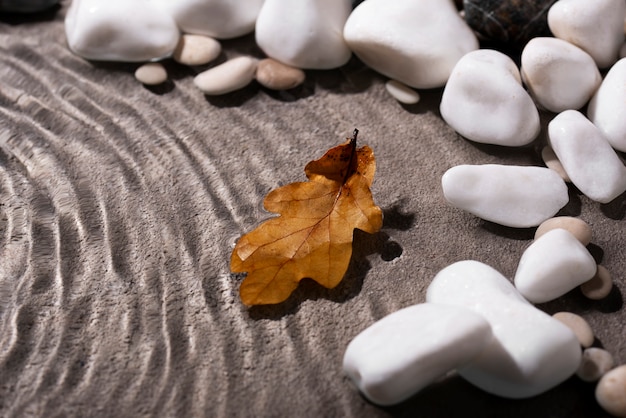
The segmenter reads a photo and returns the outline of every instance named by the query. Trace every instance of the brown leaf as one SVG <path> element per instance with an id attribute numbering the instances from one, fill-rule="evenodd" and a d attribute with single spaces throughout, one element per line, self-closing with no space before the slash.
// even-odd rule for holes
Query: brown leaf
<path id="1" fill-rule="evenodd" d="M 374 203 L 370 189 L 375 171 L 375 160 L 372 150 L 366 146 L 356 150 L 357 129 L 354 136 L 345 143 L 329 150 L 319 159 L 308 163 L 304 169 L 309 181 L 293 183 L 279 188 L 269 193 L 264 200 L 265 209 L 281 214 L 263 223 L 238 241 L 231 256 L 231 271 L 248 273 L 240 288 L 241 299 L 245 305 L 274 304 L 284 301 L 295 289 L 301 279 L 308 277 L 328 288 L 333 288 L 341 281 L 347 269 L 351 257 L 353 232 L 355 228 L 371 233 L 377 232 L 382 227 L 382 212 Z"/>

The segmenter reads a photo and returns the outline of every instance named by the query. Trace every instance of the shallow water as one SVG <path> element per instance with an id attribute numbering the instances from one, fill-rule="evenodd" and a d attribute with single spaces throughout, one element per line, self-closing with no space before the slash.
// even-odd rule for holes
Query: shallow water
<path id="1" fill-rule="evenodd" d="M 397 415 L 452 416 L 469 411 L 526 416 L 552 406 L 562 416 L 596 411 L 589 387 L 572 381 L 524 405 L 488 396 L 455 378 L 395 408 L 380 409 L 362 399 L 341 373 L 341 358 L 349 340 L 375 320 L 399 308 L 423 301 L 425 289 L 436 272 L 455 260 L 472 258 L 487 262 L 510 277 L 533 232 L 512 230 L 488 224 L 446 206 L 440 194 L 439 177 L 453 164 L 490 162 L 540 164 L 535 148 L 516 153 L 472 145 L 456 136 L 437 116 L 438 91 L 425 92 L 421 104 L 404 108 L 386 96 L 382 78 L 355 62 L 338 71 L 310 73 L 306 86 L 294 93 L 270 93 L 254 85 L 226 97 L 206 99 L 192 85 L 193 70 L 167 63 L 172 81 L 166 86 L 148 90 L 133 79 L 134 65 L 88 63 L 66 51 L 63 34 L 63 8 L 48 20 L 0 23 L 0 365 L 0 416 L 380 416 Z M 264 195 L 277 186 L 304 179 L 303 166 L 349 136 L 355 126 L 377 155 L 378 169 L 373 191 L 375 199 L 385 212 L 385 226 L 377 236 L 356 232 L 355 253 L 347 276 L 339 287 L 328 291 L 306 280 L 287 303 L 274 307 L 244 308 L 237 295 L 241 275 L 230 274 L 228 264 L 234 240 L 269 215 L 259 206 Z M 544 307 L 549 311 L 567 309 L 583 314 L 592 324 L 600 340 L 622 363 L 626 360 L 625 315 L 621 299 L 626 277 L 623 202 L 601 207 L 574 193 L 569 209 L 594 224 L 594 241 L 604 262 L 616 278 L 616 290 L 609 300 L 594 304 L 574 294 Z M 224 44 L 226 53 L 256 52 L 250 37 Z"/>

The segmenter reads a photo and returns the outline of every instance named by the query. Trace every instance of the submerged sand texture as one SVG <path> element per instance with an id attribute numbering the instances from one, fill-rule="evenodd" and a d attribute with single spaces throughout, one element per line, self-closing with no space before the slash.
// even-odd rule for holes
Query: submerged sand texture
<path id="1" fill-rule="evenodd" d="M 166 62 L 172 80 L 162 87 L 145 88 L 132 77 L 136 65 L 87 62 L 66 50 L 63 26 L 66 5 L 51 13 L 31 17 L 0 16 L 0 417 L 214 417 L 376 417 L 399 416 L 442 417 L 580 417 L 603 416 L 593 397 L 593 386 L 573 378 L 546 394 L 520 402 L 487 395 L 454 375 L 397 406 L 381 408 L 364 400 L 342 374 L 341 361 L 348 342 L 363 329 L 392 311 L 424 301 L 426 287 L 440 269 L 460 259 L 479 259 L 512 278 L 522 251 L 530 242 L 535 230 L 503 228 L 447 206 L 441 194 L 440 176 L 453 165 L 489 163 L 542 165 L 540 153 L 545 137 L 521 150 L 478 145 L 460 138 L 437 113 L 442 90 L 423 91 L 421 103 L 402 107 L 385 92 L 384 79 L 354 59 L 340 70 L 307 72 L 306 85 L 294 91 L 277 94 L 254 85 L 223 97 L 205 98 L 192 84 L 198 70 Z M 265 194 L 279 186 L 304 179 L 303 166 L 349 136 L 357 126 L 361 142 L 374 148 L 378 168 L 372 191 L 385 216 L 383 230 L 375 236 L 357 232 L 354 254 L 348 273 L 339 287 L 329 291 L 308 280 L 304 282 L 288 301 L 278 306 L 245 308 L 238 299 L 238 286 L 244 276 L 229 273 L 229 254 L 236 239 L 268 216 L 260 205 Z M 591 201 L 570 186 L 570 203 L 560 212 L 587 220 L 593 227 L 592 252 L 614 275 L 615 287 L 607 300 L 587 301 L 578 290 L 541 307 L 550 313 L 568 309 L 588 319 L 600 343 L 621 363 L 626 363 L 626 271 L 625 196 L 605 206 Z M 243 54 L 261 55 L 252 36 L 224 43 L 223 59 Z"/>

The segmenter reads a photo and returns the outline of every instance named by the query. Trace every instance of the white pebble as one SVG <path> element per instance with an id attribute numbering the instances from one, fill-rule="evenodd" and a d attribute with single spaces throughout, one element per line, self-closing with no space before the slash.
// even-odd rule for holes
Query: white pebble
<path id="1" fill-rule="evenodd" d="M 219 39 L 228 39 L 238 37 L 250 33 L 254 30 L 256 20 L 264 0 L 239 0 L 235 1 L 227 0 L 151 0 L 151 2 L 174 18 L 182 32 L 186 33 L 204 35 Z"/>
<path id="2" fill-rule="evenodd" d="M 426 298 L 429 303 L 438 303 L 466 307 L 485 317 L 492 327 L 494 338 L 480 355 L 466 366 L 459 369 L 459 374 L 473 384 L 490 393 L 507 398 L 524 398 L 538 395 L 557 385 L 572 375 L 580 364 L 581 350 L 578 340 L 569 328 L 527 302 L 506 278 L 493 268 L 476 261 L 461 261 L 447 267 L 438 273 L 428 288 Z"/>
<path id="3" fill-rule="evenodd" d="M 491 340 L 492 336 L 491 326 L 483 317 L 468 309 L 454 306 L 431 304 L 420 304 L 397 311 L 383 318 L 356 336 L 348 346 L 343 359 L 343 369 L 365 396 L 373 402 L 382 405 L 389 405 L 401 402 L 448 372 L 467 363 L 478 355 Z"/>
<path id="4" fill-rule="evenodd" d="M 389 80 L 385 85 L 386 89 L 391 96 L 401 103 L 408 104 L 413 104 L 417 103 L 420 99 L 418 92 L 409 87 L 402 83 L 396 80 Z"/>
<path id="5" fill-rule="evenodd" d="M 546 109 L 556 113 L 569 109 L 578 109 L 584 106 L 595 92 L 602 80 L 599 70 L 590 55 L 581 49 L 561 39 L 545 37 L 537 37 L 528 42 L 523 50 L 521 57 L 521 66 L 522 77 L 532 95 L 539 104 Z"/>
<path id="6" fill-rule="evenodd" d="M 507 226 L 522 228 L 536 226 L 557 213 L 569 200 L 567 186 L 558 174 L 547 168 L 540 167 L 487 164 L 488 165 L 462 165 L 451 168 L 441 177 L 444 196 L 449 203 L 456 207 L 467 211 L 483 219 Z"/>
<path id="7" fill-rule="evenodd" d="M 573 183 L 583 193 L 591 199 L 603 203 L 610 202 L 626 190 L 626 168 L 601 131 L 597 128 L 579 112 L 574 110 L 567 110 L 556 116 L 548 125 L 548 135 L 550 144 L 569 176 Z"/>
<path id="8" fill-rule="evenodd" d="M 587 114 L 589 118 L 597 127 L 602 132 L 613 148 L 626 153 L 626 58 L 621 58 L 609 71 L 606 75 L 604 80 L 591 100 L 588 107 Z"/>
<path id="9" fill-rule="evenodd" d="M 617 417 L 626 417 L 626 365 L 622 365 L 605 373 L 597 384 L 595 393 L 596 399 L 600 406 L 609 413 Z"/>
<path id="10" fill-rule="evenodd" d="M 294 67 L 304 69 L 330 69 L 339 67 L 345 64 L 351 57 L 351 52 L 342 36 L 343 27 L 351 11 L 351 0 L 302 0 L 294 1 L 272 0 L 265 0 L 256 23 L 255 35 L 258 46 L 270 57 Z"/>
<path id="11" fill-rule="evenodd" d="M 146 85 L 157 85 L 162 83 L 167 80 L 167 73 L 163 65 L 159 63 L 154 62 L 152 63 L 148 63 L 141 66 L 135 71 L 135 78 L 140 82 Z"/>
<path id="12" fill-rule="evenodd" d="M 548 13 L 547 19 L 550 30 L 554 36 L 569 42 L 581 48 L 591 55 L 600 68 L 610 67 L 616 60 L 619 49 L 624 40 L 624 21 L 626 14 L 626 3 L 622 0 L 559 0 L 553 4 Z"/>
<path id="13" fill-rule="evenodd" d="M 590 279 L 596 274 L 596 262 L 589 252 L 574 235 L 564 229 L 553 229 L 535 240 L 523 253 L 516 272 L 514 281 L 517 289 L 526 299 L 533 303 L 541 303 L 556 299 Z"/>
<path id="14" fill-rule="evenodd" d="M 614 361 L 612 355 L 607 351 L 603 349 L 594 347 L 584 349 L 581 362 L 576 374 L 581 380 L 588 382 L 594 382 L 600 379 L 606 373 L 614 367 Z"/>
<path id="15" fill-rule="evenodd" d="M 122 0 L 103 1 L 99 0 L 73 0 L 69 8 L 65 20 L 65 29 L 67 41 L 70 50 L 86 59 L 129 62 L 141 62 L 162 58 L 170 55 L 178 43 L 179 37 L 179 30 L 173 18 L 150 3 Z M 132 24 L 127 18 L 132 15 Z"/>
<path id="16" fill-rule="evenodd" d="M 254 58 L 246 56 L 241 56 L 225 62 L 215 67 L 209 69 L 197 75 L 194 79 L 195 85 L 204 93 L 208 95 L 219 95 L 228 93 L 242 88 L 248 85 L 254 78 L 255 73 L 258 61 Z"/>
<path id="17" fill-rule="evenodd" d="M 453 1 L 412 0 L 408 1 L 366 0 L 355 8 L 346 23 L 343 33 L 346 41 L 355 54 L 368 66 L 386 76 L 415 88 L 431 88 L 444 86 L 456 62 L 466 53 L 478 49 L 478 42 L 473 32 L 459 15 Z"/>
<path id="18" fill-rule="evenodd" d="M 183 34 L 173 54 L 173 58 L 175 61 L 185 65 L 194 66 L 207 64 L 217 58 L 221 52 L 221 44 L 213 38 L 207 36 L 199 35 Z"/>
<path id="19" fill-rule="evenodd" d="M 443 92 L 440 108 L 442 117 L 449 125 L 466 138 L 476 142 L 509 146 L 521 146 L 532 142 L 540 132 L 540 121 L 536 106 L 521 84 L 520 74 L 514 62 L 507 56 L 497 51 L 484 49 L 468 53 L 456 64 Z"/>

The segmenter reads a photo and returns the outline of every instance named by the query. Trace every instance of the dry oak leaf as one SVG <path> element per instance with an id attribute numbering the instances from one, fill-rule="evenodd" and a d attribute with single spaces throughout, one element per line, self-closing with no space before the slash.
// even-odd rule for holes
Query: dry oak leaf
<path id="1" fill-rule="evenodd" d="M 371 233 L 378 232 L 382 225 L 382 210 L 374 203 L 370 189 L 375 171 L 375 158 L 372 150 L 366 146 L 356 150 L 357 129 L 353 137 L 343 144 L 328 150 L 324 156 L 306 165 L 305 172 L 309 181 L 289 184 L 270 192 L 264 200 L 264 208 L 280 215 L 261 224 L 257 228 L 239 239 L 231 255 L 231 271 L 249 273 L 240 286 L 241 299 L 245 305 L 275 304 L 286 300 L 303 278 L 310 278 L 327 288 L 333 288 L 341 281 L 348 267 L 352 252 L 353 232 L 355 228 Z"/>

